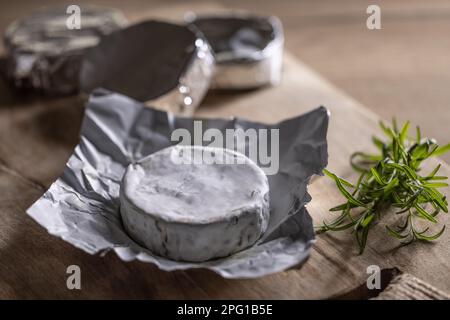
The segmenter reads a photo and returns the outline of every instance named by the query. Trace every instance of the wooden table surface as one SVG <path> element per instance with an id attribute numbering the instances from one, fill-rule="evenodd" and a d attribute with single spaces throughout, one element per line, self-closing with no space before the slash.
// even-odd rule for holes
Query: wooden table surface
<path id="1" fill-rule="evenodd" d="M 4 83 L 0 84 L 0 298 L 250 298 L 325 298 L 346 292 L 366 282 L 366 267 L 375 264 L 382 268 L 397 267 L 427 281 L 446 292 L 450 292 L 449 261 L 450 233 L 446 232 L 435 244 L 417 243 L 403 248 L 386 235 L 381 222 L 370 235 L 368 247 L 363 255 L 358 255 L 351 235 L 345 233 L 319 235 L 308 262 L 299 270 L 291 270 L 254 280 L 226 280 L 211 272 L 201 270 L 164 272 L 149 264 L 138 262 L 124 263 L 111 253 L 103 257 L 89 255 L 50 235 L 25 214 L 26 210 L 60 174 L 78 139 L 84 101 L 79 97 L 53 99 L 31 96 L 15 96 Z M 353 179 L 347 158 L 353 151 L 367 148 L 371 135 L 378 132 L 377 125 L 378 116 L 332 85 L 288 52 L 285 56 L 283 80 L 280 86 L 246 93 L 210 93 L 197 113 L 202 116 L 227 116 L 234 115 L 258 121 L 274 122 L 297 115 L 321 105 L 326 106 L 331 112 L 329 135 L 329 168 L 345 178 Z M 332 182 L 327 177 L 314 180 L 310 188 L 313 199 L 308 208 L 316 224 L 329 216 L 328 208 L 342 201 Z M 202 11 L 217 8 L 210 4 L 161 6 L 154 10 L 138 12 L 135 7 L 131 19 L 137 20 L 149 15 L 161 17 L 178 17 L 187 9 Z M 81 267 L 82 290 L 68 290 L 66 286 L 66 267 L 75 264 Z M 443 162 L 442 174 L 450 175 L 450 167 Z M 442 223 L 449 222 L 449 216 L 443 214 L 438 218 Z"/>

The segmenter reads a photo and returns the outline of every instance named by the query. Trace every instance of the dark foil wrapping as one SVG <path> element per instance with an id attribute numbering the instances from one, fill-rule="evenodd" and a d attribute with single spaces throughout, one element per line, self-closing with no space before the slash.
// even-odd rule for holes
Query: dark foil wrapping
<path id="1" fill-rule="evenodd" d="M 122 13 L 114 9 L 95 7 L 82 6 L 80 14 L 81 29 L 69 29 L 66 24 L 67 20 L 70 16 L 66 11 L 65 7 L 41 10 L 36 12 L 29 16 L 14 22 L 7 28 L 4 38 L 4 42 L 7 54 L 5 68 L 7 77 L 15 87 L 22 89 L 31 89 L 52 95 L 67 94 L 77 92 L 79 88 L 79 74 L 81 65 L 82 55 L 85 49 L 96 45 L 102 36 L 125 26 L 127 22 Z"/>
<path id="2" fill-rule="evenodd" d="M 186 115 L 192 115 L 196 108 L 201 102 L 209 87 L 214 68 L 214 59 L 208 43 L 202 39 L 196 31 L 189 27 L 160 21 L 146 21 L 113 33 L 103 38 L 99 45 L 87 51 L 83 63 L 81 75 L 81 87 L 86 94 L 99 87 L 123 94 L 152 106 L 179 114 Z"/>

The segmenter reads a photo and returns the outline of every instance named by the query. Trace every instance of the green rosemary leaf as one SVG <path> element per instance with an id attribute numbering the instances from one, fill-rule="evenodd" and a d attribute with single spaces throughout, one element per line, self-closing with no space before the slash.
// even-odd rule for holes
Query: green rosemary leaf
<path id="1" fill-rule="evenodd" d="M 443 211 L 447 213 L 448 212 L 447 203 L 444 196 L 437 190 L 433 188 L 426 188 L 426 191 L 430 196 L 433 202 L 440 207 Z"/>
<path id="2" fill-rule="evenodd" d="M 426 177 L 422 180 L 429 181 L 442 180 L 446 180 L 449 178 L 445 176 L 434 176 L 432 177 Z"/>
<path id="3" fill-rule="evenodd" d="M 402 246 L 406 246 L 410 244 L 416 240 L 416 238 L 412 235 L 410 235 L 409 240 L 405 241 L 400 241 L 400 242 Z"/>
<path id="4" fill-rule="evenodd" d="M 396 212 L 397 215 L 402 214 L 410 210 L 411 208 L 411 206 L 410 205 L 406 205 L 402 207 L 403 209 L 399 211 Z"/>
<path id="5" fill-rule="evenodd" d="M 362 173 L 361 173 L 359 178 L 358 178 L 353 194 L 352 192 L 352 196 L 355 196 L 358 192 L 360 189 L 362 182 L 366 176 L 366 173 L 364 172 Z"/>
<path id="6" fill-rule="evenodd" d="M 323 224 L 327 227 L 325 228 L 335 227 L 343 224 L 347 216 L 345 213 L 342 213 L 341 215 L 330 223 L 325 223 Z"/>
<path id="7" fill-rule="evenodd" d="M 372 221 L 374 217 L 374 214 L 373 213 L 368 215 L 362 220 L 361 225 L 363 228 L 367 227 Z"/>
<path id="8" fill-rule="evenodd" d="M 448 183 L 442 181 L 448 178 L 437 174 L 441 165 L 436 166 L 430 174 L 424 176 L 420 174 L 422 162 L 430 157 L 442 154 L 450 150 L 450 144 L 439 147 L 434 139 L 423 138 L 419 127 L 416 127 L 416 136 L 412 138 L 408 136 L 410 122 L 404 123 L 400 130 L 394 118 L 390 127 L 380 121 L 379 126 L 388 139 L 384 140 L 374 136 L 372 141 L 378 150 L 378 154 L 369 154 L 357 151 L 350 156 L 350 163 L 354 170 L 360 173 L 355 185 L 324 169 L 325 174 L 334 180 L 339 191 L 348 201 L 329 210 L 341 213 L 336 219 L 329 223 L 324 222 L 317 232 L 336 231 L 352 229 L 361 254 L 367 245 L 369 230 L 375 226 L 377 221 L 383 217 L 389 207 L 399 208 L 392 212 L 405 218 L 404 223 L 395 230 L 391 226 L 386 226 L 387 233 L 391 236 L 400 240 L 403 246 L 417 240 L 435 240 L 444 232 L 445 226 L 438 233 L 429 236 L 425 234 L 430 228 L 426 227 L 421 231 L 415 230 L 413 220 L 418 218 L 427 220 L 432 223 L 437 223 L 436 217 L 441 211 L 448 212 L 448 203 L 445 196 L 437 188 L 447 187 Z M 431 206 L 434 211 L 430 212 L 426 208 Z"/>
<path id="9" fill-rule="evenodd" d="M 392 127 L 395 134 L 398 134 L 399 130 L 398 132 L 398 127 L 396 118 L 394 118 L 396 117 L 392 118 Z"/>
<path id="10" fill-rule="evenodd" d="M 395 134 L 394 133 L 392 130 L 393 129 L 388 128 L 381 120 L 379 123 L 379 125 L 384 133 L 385 133 L 386 136 L 390 138 L 393 138 Z"/>
<path id="11" fill-rule="evenodd" d="M 360 251 L 359 251 L 361 255 L 364 251 L 367 243 L 367 241 L 369 230 L 369 226 L 365 227 L 364 227 L 361 233 Z"/>
<path id="12" fill-rule="evenodd" d="M 401 143 L 403 144 L 403 143 L 407 137 L 407 136 L 409 129 L 410 123 L 408 120 L 403 126 L 401 131 L 400 136 L 399 138 Z"/>
<path id="13" fill-rule="evenodd" d="M 352 155 L 350 159 L 350 163 L 353 169 L 358 172 L 362 173 L 366 173 L 370 172 L 370 168 L 378 163 L 382 160 L 382 156 L 376 156 L 357 152 Z"/>
<path id="14" fill-rule="evenodd" d="M 440 169 L 441 168 L 441 164 L 438 164 L 429 175 L 425 177 L 425 179 L 434 177 Z"/>
<path id="15" fill-rule="evenodd" d="M 338 231 L 347 229 L 353 226 L 353 225 L 357 222 L 352 219 L 350 219 L 351 223 L 345 224 L 347 218 L 351 217 L 348 213 L 348 211 L 344 211 L 340 216 L 332 221 L 332 222 L 328 223 L 324 221 L 322 227 L 321 225 L 319 231 L 320 231 L 324 232 L 329 230 L 334 231 Z"/>
<path id="16" fill-rule="evenodd" d="M 399 182 L 398 178 L 396 177 L 393 179 L 385 186 L 384 191 L 385 195 L 389 195 L 392 190 L 396 187 L 398 186 Z"/>
<path id="17" fill-rule="evenodd" d="M 344 187 L 342 181 L 346 181 L 338 177 L 334 174 L 325 169 L 324 168 L 324 172 L 329 176 L 334 179 L 337 186 L 340 191 L 347 199 L 350 203 L 356 206 L 360 206 L 365 207 L 365 204 L 353 197 Z M 349 183 L 348 183 L 348 184 L 352 185 Z"/>
<path id="18" fill-rule="evenodd" d="M 405 221 L 403 225 L 401 225 L 397 226 L 397 232 L 403 232 L 408 227 L 410 223 L 410 219 L 408 218 L 406 219 L 405 220 Z"/>
<path id="19" fill-rule="evenodd" d="M 420 235 L 426 233 L 429 229 L 429 227 L 426 227 L 425 229 L 419 232 L 415 230 L 416 233 Z"/>
<path id="20" fill-rule="evenodd" d="M 431 156 L 438 156 L 443 154 L 449 151 L 450 151 L 450 143 L 444 146 L 440 147 L 439 147 L 435 149 Z"/>
<path id="21" fill-rule="evenodd" d="M 413 206 L 416 209 L 419 214 L 419 216 L 423 217 L 423 218 L 428 220 L 434 223 L 437 223 L 436 219 L 419 205 L 417 204 Z"/>
<path id="22" fill-rule="evenodd" d="M 375 136 L 373 136 L 372 139 L 373 144 L 381 151 L 382 151 L 385 147 L 386 146 L 382 140 Z"/>
<path id="23" fill-rule="evenodd" d="M 434 188 L 446 187 L 449 186 L 448 183 L 425 183 L 424 185 L 425 187 Z"/>
<path id="24" fill-rule="evenodd" d="M 396 203 L 402 203 L 402 200 L 399 196 L 397 191 L 395 189 L 392 193 L 392 195 Z"/>
<path id="25" fill-rule="evenodd" d="M 416 143 L 419 144 L 420 144 L 421 138 L 421 131 L 419 126 L 416 126 Z"/>
<path id="26" fill-rule="evenodd" d="M 330 172 L 326 169 L 324 169 L 323 172 L 330 177 L 334 179 L 336 179 L 340 181 L 340 183 L 348 187 L 354 188 L 355 186 L 349 182 L 341 178 Z"/>
<path id="27" fill-rule="evenodd" d="M 389 162 L 385 164 L 386 167 L 399 170 L 404 172 L 404 171 L 403 167 L 399 164 L 393 162 Z"/>
<path id="28" fill-rule="evenodd" d="M 426 236 L 420 233 L 415 233 L 415 235 L 419 240 L 432 241 L 437 239 L 442 235 L 445 230 L 446 226 L 444 225 L 441 229 L 440 231 L 435 234 L 430 236 Z"/>
<path id="29" fill-rule="evenodd" d="M 417 176 L 413 169 L 412 169 L 406 165 L 402 164 L 401 166 L 402 166 L 405 172 L 409 177 L 410 179 L 415 180 L 417 179 Z"/>
<path id="30" fill-rule="evenodd" d="M 346 229 L 350 228 L 356 224 L 356 221 L 353 221 L 349 223 L 344 225 L 338 226 L 327 225 L 324 221 L 323 223 L 327 230 L 334 231 L 339 231 L 348 230 Z"/>
<path id="31" fill-rule="evenodd" d="M 342 211 L 346 209 L 349 205 L 349 204 L 347 201 L 346 203 L 339 205 L 335 207 L 329 209 L 329 211 Z"/>
<path id="32" fill-rule="evenodd" d="M 396 231 L 392 229 L 387 225 L 385 226 L 388 232 L 388 234 L 398 239 L 403 239 L 407 238 L 409 234 L 407 234 L 403 235 Z"/>
<path id="33" fill-rule="evenodd" d="M 371 172 L 375 179 L 380 185 L 384 185 L 385 184 L 381 177 L 378 173 L 376 169 L 373 166 L 371 169 Z"/>
<path id="34" fill-rule="evenodd" d="M 417 146 L 417 147 L 413 149 L 410 153 L 412 158 L 417 159 L 422 159 L 428 152 L 429 146 L 427 143 L 423 143 L 418 145 Z"/>

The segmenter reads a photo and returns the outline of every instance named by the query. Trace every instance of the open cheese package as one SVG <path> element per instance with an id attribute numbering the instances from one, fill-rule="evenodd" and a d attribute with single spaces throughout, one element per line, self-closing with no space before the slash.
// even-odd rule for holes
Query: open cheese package
<path id="1" fill-rule="evenodd" d="M 229 119 L 207 119 L 185 118 L 151 108 L 126 96 L 104 90 L 96 90 L 91 95 L 85 111 L 80 140 L 60 177 L 54 182 L 46 193 L 28 209 L 27 213 L 51 234 L 59 237 L 90 254 L 102 254 L 112 250 L 124 261 L 138 260 L 151 263 L 166 271 L 202 268 L 209 269 L 227 278 L 255 278 L 302 265 L 307 259 L 314 240 L 312 221 L 305 207 L 311 199 L 307 191 L 307 186 L 312 176 L 321 173 L 327 162 L 327 146 L 326 137 L 329 113 L 323 106 L 306 114 L 274 124 L 257 123 L 237 118 Z M 195 123 L 200 123 L 203 130 L 216 129 L 223 133 L 226 129 L 277 129 L 279 133 L 279 155 L 277 172 L 267 175 L 270 198 L 270 214 L 266 231 L 252 246 L 225 257 L 199 262 L 175 261 L 156 254 L 134 241 L 125 230 L 120 213 L 120 186 L 127 166 L 176 143 L 171 137 L 173 131 L 182 128 L 194 135 Z M 264 163 L 255 162 L 262 168 Z M 206 147 L 208 142 L 200 141 Z"/>

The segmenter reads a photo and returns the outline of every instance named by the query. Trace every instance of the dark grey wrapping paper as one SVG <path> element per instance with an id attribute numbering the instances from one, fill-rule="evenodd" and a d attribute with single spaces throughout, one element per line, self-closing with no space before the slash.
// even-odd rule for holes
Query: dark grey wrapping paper
<path id="1" fill-rule="evenodd" d="M 79 74 L 84 51 L 88 48 L 97 45 L 101 37 L 123 27 L 127 24 L 127 20 L 120 11 L 110 8 L 83 5 L 80 11 L 80 29 L 69 29 L 66 24 L 71 15 L 67 13 L 68 6 L 59 6 L 40 9 L 25 17 L 10 24 L 4 34 L 4 44 L 6 52 L 6 66 L 4 71 L 13 85 L 18 88 L 31 89 L 52 95 L 70 94 L 79 91 Z"/>
<path id="2" fill-rule="evenodd" d="M 203 128 L 217 128 L 221 130 L 228 128 L 278 128 L 280 136 L 280 169 L 277 174 L 268 176 L 270 188 L 271 210 L 269 229 L 256 245 L 226 258 L 199 263 L 173 261 L 155 255 L 132 240 L 126 233 L 122 225 L 119 210 L 119 188 L 123 173 L 128 164 L 172 144 L 170 137 L 172 130 L 179 128 L 192 129 L 194 119 L 176 117 L 165 112 L 152 109 L 126 96 L 98 89 L 91 97 L 87 105 L 79 144 L 70 158 L 62 175 L 39 200 L 28 209 L 27 213 L 52 234 L 91 254 L 114 250 L 122 260 L 128 261 L 136 259 L 156 264 L 160 269 L 167 271 L 194 268 L 207 268 L 227 278 L 254 278 L 288 269 L 302 264 L 307 258 L 314 239 L 314 233 L 311 219 L 304 205 L 311 200 L 307 190 L 307 185 L 312 175 L 320 173 L 327 163 L 327 149 L 326 136 L 328 121 L 328 111 L 321 107 L 301 116 L 272 125 L 267 125 L 240 119 L 202 119 Z"/>
<path id="3" fill-rule="evenodd" d="M 98 45 L 87 50 L 82 63 L 80 75 L 80 86 L 82 91 L 89 94 L 96 88 L 102 88 L 123 94 L 150 105 L 168 111 L 190 116 L 201 102 L 209 87 L 214 68 L 214 58 L 208 43 L 202 39 L 199 33 L 191 27 L 155 20 L 148 20 L 130 26 L 112 33 L 104 37 Z"/>

